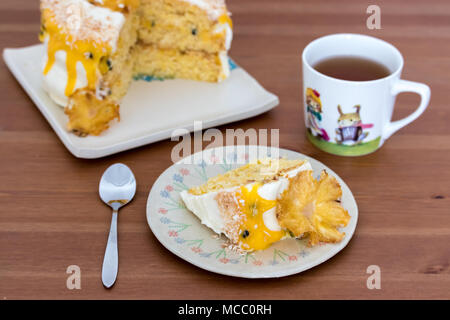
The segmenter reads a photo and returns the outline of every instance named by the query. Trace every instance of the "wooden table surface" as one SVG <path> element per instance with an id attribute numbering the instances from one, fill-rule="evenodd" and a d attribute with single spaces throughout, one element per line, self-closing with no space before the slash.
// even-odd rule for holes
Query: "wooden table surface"
<path id="1" fill-rule="evenodd" d="M 357 230 L 349 245 L 333 259 L 304 273 L 280 279 L 264 280 L 247 280 L 221 276 L 201 270 L 169 253 L 155 238 L 147 225 L 145 208 L 148 193 L 157 177 L 170 165 L 171 150 L 176 142 L 164 141 L 98 160 L 79 160 L 69 153 L 4 64 L 0 65 L 0 299 L 46 298 L 81 299 L 241 299 L 336 299 L 450 298 L 450 109 L 449 105 L 450 61 L 450 3 L 446 0 L 420 1 L 377 1 L 382 13 L 382 30 L 366 29 L 367 1 L 227 0 L 235 25 L 235 35 L 231 56 L 265 87 L 279 96 L 281 103 L 278 108 L 255 118 L 231 124 L 219 128 L 280 128 L 280 145 L 316 158 L 337 172 L 347 183 L 355 195 L 360 212 Z M 421 118 L 396 134 L 378 151 L 368 156 L 353 158 L 338 157 L 321 152 L 306 141 L 301 110 L 301 84 L 300 53 L 307 43 L 320 36 L 338 32 L 349 32 L 369 34 L 391 42 L 400 49 L 406 61 L 404 79 L 427 83 L 432 89 L 431 105 Z M 124 209 L 119 218 L 119 239 L 120 263 L 118 281 L 112 290 L 105 290 L 101 283 L 101 266 L 112 212 L 98 198 L 98 182 L 103 171 L 114 162 L 124 162 L 132 168 L 138 180 L 138 190 L 134 201 Z M 38 42 L 39 18 L 38 0 L 2 0 L 0 4 L 0 48 L 28 46 Z M 413 111 L 420 99 L 413 94 L 401 94 L 393 117 L 397 119 Z M 81 290 L 68 290 L 66 269 L 70 264 L 81 267 Z M 368 265 L 378 265 L 381 269 L 381 290 L 369 290 L 366 286 Z"/>

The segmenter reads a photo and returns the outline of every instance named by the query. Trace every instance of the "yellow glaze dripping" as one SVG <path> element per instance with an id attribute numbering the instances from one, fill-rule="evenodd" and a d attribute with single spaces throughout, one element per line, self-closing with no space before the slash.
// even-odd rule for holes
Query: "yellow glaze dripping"
<path id="1" fill-rule="evenodd" d="M 107 44 L 83 40 L 74 41 L 70 35 L 65 34 L 53 20 L 50 12 L 46 10 L 48 12 L 44 12 L 45 22 L 43 27 L 44 31 L 40 36 L 41 41 L 48 37 L 48 47 L 47 51 L 48 59 L 43 72 L 45 76 L 52 68 L 55 62 L 55 53 L 63 50 L 66 54 L 66 66 L 68 77 L 64 95 L 69 96 L 74 94 L 77 77 L 77 64 L 81 63 L 85 69 L 88 83 L 88 88 L 95 91 L 96 86 L 99 73 L 99 64 L 102 58 L 109 55 L 112 48 Z"/>
<path id="2" fill-rule="evenodd" d="M 273 231 L 267 228 L 264 222 L 263 214 L 267 211 L 276 207 L 276 200 L 269 200 L 262 198 L 258 193 L 258 189 L 262 186 L 258 183 L 254 183 L 249 191 L 244 185 L 240 189 L 240 193 L 238 197 L 244 202 L 240 202 L 240 210 L 244 213 L 246 218 L 240 229 L 240 235 L 241 247 L 246 250 L 262 250 L 268 248 L 273 243 L 281 240 L 286 233 L 285 231 Z"/>
<path id="3" fill-rule="evenodd" d="M 228 14 L 224 14 L 222 15 L 218 18 L 218 22 L 221 24 L 223 24 L 227 23 L 230 27 L 231 28 L 233 28 L 233 25 L 232 20 Z"/>

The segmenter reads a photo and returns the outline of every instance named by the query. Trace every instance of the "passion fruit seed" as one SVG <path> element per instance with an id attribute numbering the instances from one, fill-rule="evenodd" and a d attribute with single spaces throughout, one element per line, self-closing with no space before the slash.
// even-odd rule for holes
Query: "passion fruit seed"
<path id="1" fill-rule="evenodd" d="M 44 24 L 41 24 L 40 29 L 39 36 L 42 41 L 43 41 L 43 38 L 46 32 L 46 28 Z"/>
<path id="2" fill-rule="evenodd" d="M 198 32 L 196 28 L 193 28 L 191 31 L 192 35 L 196 36 Z"/>
<path id="3" fill-rule="evenodd" d="M 112 70 L 112 63 L 110 59 L 105 56 L 100 59 L 99 67 L 100 71 L 102 74 L 106 74 L 107 72 Z"/>
<path id="4" fill-rule="evenodd" d="M 250 234 L 251 233 L 247 230 L 244 230 L 242 234 L 242 236 L 244 239 L 248 237 Z"/>

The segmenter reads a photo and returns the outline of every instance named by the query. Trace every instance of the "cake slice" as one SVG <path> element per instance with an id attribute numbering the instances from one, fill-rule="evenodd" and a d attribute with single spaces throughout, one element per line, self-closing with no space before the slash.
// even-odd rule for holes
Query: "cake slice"
<path id="1" fill-rule="evenodd" d="M 341 189 L 336 179 L 323 172 L 319 181 L 313 178 L 312 166 L 305 160 L 265 159 L 251 163 L 208 180 L 205 184 L 181 193 L 181 197 L 187 208 L 199 218 L 201 222 L 218 234 L 224 234 L 234 246 L 243 251 L 251 251 L 267 249 L 271 244 L 286 238 L 293 238 L 309 237 L 309 245 L 315 245 L 321 242 L 340 242 L 344 236 L 337 228 L 346 226 L 350 218 L 349 213 L 340 205 Z"/>
<path id="2" fill-rule="evenodd" d="M 67 126 L 68 130 L 80 136 L 99 135 L 109 127 L 113 120 L 120 120 L 119 105 L 125 95 L 133 78 L 167 79 L 179 78 L 202 81 L 217 82 L 224 80 L 230 75 L 230 68 L 227 54 L 232 40 L 232 24 L 229 13 L 223 0 L 40 0 L 41 16 L 41 25 L 40 40 L 44 43 L 45 51 L 42 68 L 43 78 L 43 87 L 55 103 L 63 107 L 69 120 Z"/>

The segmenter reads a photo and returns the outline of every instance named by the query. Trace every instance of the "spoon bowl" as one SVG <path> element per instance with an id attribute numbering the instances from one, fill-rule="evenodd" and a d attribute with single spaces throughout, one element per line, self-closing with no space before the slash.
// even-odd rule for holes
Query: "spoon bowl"
<path id="1" fill-rule="evenodd" d="M 118 163 L 111 166 L 104 172 L 100 181 L 99 188 L 99 192 L 101 200 L 113 209 L 112 220 L 102 268 L 102 282 L 106 288 L 110 288 L 114 284 L 117 277 L 118 269 L 118 257 L 117 234 L 117 222 L 118 210 L 132 200 L 136 192 L 136 180 L 130 168 L 123 164 Z"/>
<path id="2" fill-rule="evenodd" d="M 99 192 L 101 198 L 105 203 L 113 208 L 120 204 L 119 208 L 129 202 L 134 197 L 136 190 L 136 180 L 131 170 L 126 165 L 118 163 L 111 166 L 104 172 L 99 185 Z"/>

